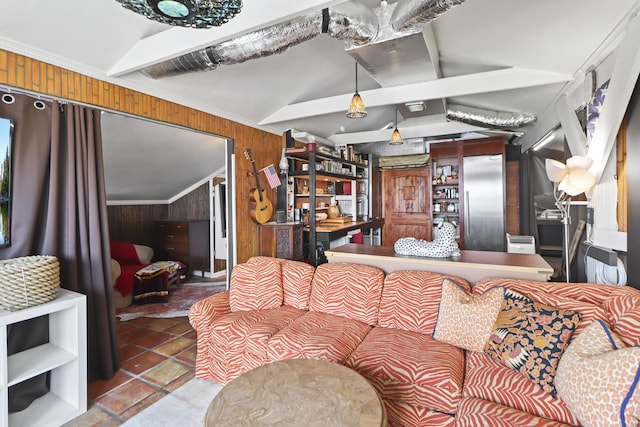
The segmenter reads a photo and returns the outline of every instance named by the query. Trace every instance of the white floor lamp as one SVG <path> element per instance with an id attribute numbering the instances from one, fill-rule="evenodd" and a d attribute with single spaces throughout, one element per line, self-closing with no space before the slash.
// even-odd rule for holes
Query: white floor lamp
<path id="1" fill-rule="evenodd" d="M 593 160 L 587 157 L 581 156 L 573 156 L 567 160 L 566 165 L 558 161 L 546 158 L 545 167 L 548 178 L 554 185 L 554 193 L 555 203 L 561 214 L 562 222 L 564 231 L 563 248 L 565 272 L 565 277 L 567 284 L 570 280 L 569 249 L 569 226 L 571 221 L 570 214 L 571 197 L 578 195 L 587 191 L 595 184 L 595 176 L 588 169 L 592 166 Z"/>

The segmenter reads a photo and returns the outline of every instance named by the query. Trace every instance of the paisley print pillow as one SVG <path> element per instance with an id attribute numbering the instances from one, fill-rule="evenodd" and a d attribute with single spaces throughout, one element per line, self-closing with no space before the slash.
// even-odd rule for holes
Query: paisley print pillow
<path id="1" fill-rule="evenodd" d="M 570 344 L 559 364 L 556 379 L 557 394 L 585 427 L 636 426 L 640 420 L 640 394 L 637 389 L 640 378 L 640 347 L 626 347 L 620 337 L 602 320 L 595 320 Z"/>
<path id="2" fill-rule="evenodd" d="M 580 320 L 580 314 L 574 311 L 562 309 L 538 303 L 527 297 L 506 288 L 504 295 L 505 303 L 498 316 L 489 339 L 483 351 L 494 359 L 519 372 L 529 379 L 537 384 L 547 393 L 556 394 L 554 383 L 558 362 L 569 343 L 572 334 Z"/>
<path id="3" fill-rule="evenodd" d="M 480 295 L 474 295 L 469 293 L 460 285 L 449 279 L 443 279 L 441 297 L 437 321 L 433 334 L 434 339 L 469 350 L 482 352 L 492 331 L 492 327 L 503 304 L 503 298 L 504 288 L 498 287 L 491 289 Z"/>

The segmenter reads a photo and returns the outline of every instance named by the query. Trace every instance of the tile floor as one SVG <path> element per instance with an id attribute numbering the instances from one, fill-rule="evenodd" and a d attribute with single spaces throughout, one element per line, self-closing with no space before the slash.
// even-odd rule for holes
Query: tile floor
<path id="1" fill-rule="evenodd" d="M 78 427 L 82 426 L 105 427 L 119 426 L 124 422 L 193 378 L 196 353 L 196 334 L 185 316 L 178 318 L 140 318 L 124 322 L 117 321 L 117 331 L 121 363 L 121 368 L 110 381 L 98 380 L 88 384 L 88 412 L 66 424 L 65 427 Z"/>

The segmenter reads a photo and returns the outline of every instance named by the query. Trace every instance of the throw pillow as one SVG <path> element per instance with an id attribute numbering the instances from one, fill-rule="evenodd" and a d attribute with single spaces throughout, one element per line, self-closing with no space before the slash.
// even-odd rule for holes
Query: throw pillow
<path id="1" fill-rule="evenodd" d="M 283 292 L 281 268 L 280 262 L 275 258 L 271 261 L 258 264 L 252 264 L 246 263 L 237 265 L 233 268 L 231 276 L 229 295 L 229 302 L 231 311 L 242 311 L 268 309 L 277 308 L 281 306 L 283 302 Z"/>
<path id="2" fill-rule="evenodd" d="M 537 384 L 547 393 L 555 394 L 554 379 L 559 361 L 568 344 L 572 334 L 580 320 L 580 314 L 574 311 L 562 309 L 538 303 L 529 298 L 506 288 L 504 295 L 505 304 L 498 316 L 492 332 L 484 350 L 492 358 L 519 372 L 529 379 Z"/>
<path id="3" fill-rule="evenodd" d="M 559 364 L 556 379 L 557 394 L 585 427 L 636 426 L 640 420 L 640 394 L 637 389 L 640 378 L 640 347 L 626 347 L 620 337 L 611 330 L 608 324 L 601 320 L 595 320 L 570 344 Z"/>
<path id="4" fill-rule="evenodd" d="M 460 285 L 449 279 L 444 279 L 442 283 L 442 292 L 436 326 L 433 333 L 433 339 L 472 351 L 482 351 L 490 335 L 497 316 L 502 306 L 504 289 L 500 286 L 490 290 L 481 295 L 474 295 L 469 293 Z"/>

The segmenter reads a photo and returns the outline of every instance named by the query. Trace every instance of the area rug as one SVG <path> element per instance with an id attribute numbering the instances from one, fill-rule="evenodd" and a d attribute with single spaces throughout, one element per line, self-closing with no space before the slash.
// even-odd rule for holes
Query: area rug
<path id="1" fill-rule="evenodd" d="M 124 423 L 122 427 L 177 427 L 199 427 L 203 425 L 204 416 L 210 403 L 223 386 L 214 382 L 197 378 L 193 378 L 173 392 L 159 400 Z"/>
<path id="2" fill-rule="evenodd" d="M 156 303 L 139 305 L 133 304 L 127 307 L 116 309 L 116 316 L 122 321 L 126 321 L 141 317 L 167 318 L 187 316 L 190 308 L 194 303 L 213 294 L 221 292 L 226 289 L 226 282 L 204 282 L 200 283 L 189 283 L 185 284 L 180 288 L 170 289 L 169 301 L 165 303 Z"/>

